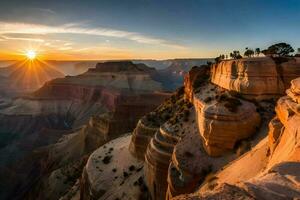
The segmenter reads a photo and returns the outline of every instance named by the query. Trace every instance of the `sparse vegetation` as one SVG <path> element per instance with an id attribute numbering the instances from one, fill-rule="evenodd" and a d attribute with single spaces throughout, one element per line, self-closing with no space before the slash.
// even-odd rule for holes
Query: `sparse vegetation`
<path id="1" fill-rule="evenodd" d="M 144 121 L 148 126 L 151 126 L 158 127 L 167 121 L 168 121 L 172 124 L 174 124 L 178 123 L 181 119 L 188 120 L 189 116 L 189 110 L 192 106 L 192 104 L 184 99 L 184 88 L 179 88 L 174 95 L 173 95 L 157 108 L 156 108 L 154 112 L 151 112 L 145 116 Z"/>
<path id="2" fill-rule="evenodd" d="M 256 56 L 259 56 L 261 52 L 260 48 L 256 48 L 255 51 Z"/>
<path id="3" fill-rule="evenodd" d="M 238 107 L 241 105 L 242 105 L 242 104 L 239 99 L 233 98 L 229 98 L 225 101 L 228 101 L 223 105 L 231 112 L 236 112 Z"/>
<path id="4" fill-rule="evenodd" d="M 129 171 L 134 171 L 135 170 L 135 166 L 133 165 L 132 164 L 129 168 Z"/>
<path id="5" fill-rule="evenodd" d="M 220 102 L 224 103 L 224 106 L 231 112 L 236 112 L 239 106 L 242 105 L 241 101 L 237 98 L 232 97 L 225 93 L 221 94 L 220 96 L 216 96 L 217 101 Z"/>
<path id="6" fill-rule="evenodd" d="M 183 120 L 187 122 L 189 118 L 190 112 L 189 110 L 184 110 L 183 114 L 184 112 L 183 119 Z"/>
<path id="7" fill-rule="evenodd" d="M 254 55 L 254 51 L 253 50 L 248 48 L 247 46 L 246 49 L 244 53 L 244 56 L 249 57 L 253 57 Z"/>
<path id="8" fill-rule="evenodd" d="M 279 43 L 272 45 L 266 49 L 262 51 L 263 54 L 267 56 L 278 57 L 285 57 L 291 55 L 289 54 L 294 52 L 294 50 L 290 44 L 285 43 L 281 42 L 283 43 Z"/>
<path id="9" fill-rule="evenodd" d="M 216 56 L 215 61 L 217 63 L 221 62 L 220 61 L 225 59 L 225 55 L 221 55 L 217 57 Z"/>
<path id="10" fill-rule="evenodd" d="M 239 59 L 243 57 L 241 56 L 239 51 L 235 50 L 231 53 L 230 52 L 230 57 L 234 59 Z"/>
<path id="11" fill-rule="evenodd" d="M 204 100 L 205 103 L 208 103 L 213 100 L 212 99 L 211 97 L 206 97 Z"/>
<path id="12" fill-rule="evenodd" d="M 123 177 L 126 178 L 129 176 L 128 172 L 124 171 L 123 173 Z"/>
<path id="13" fill-rule="evenodd" d="M 105 164 L 109 164 L 112 158 L 112 156 L 105 156 L 102 160 L 103 163 Z"/>
<path id="14" fill-rule="evenodd" d="M 197 77 L 193 83 L 193 86 L 192 86 L 194 90 L 198 88 L 208 81 L 210 77 L 210 76 L 209 74 L 205 74 L 205 75 L 200 76 L 202 77 Z"/>

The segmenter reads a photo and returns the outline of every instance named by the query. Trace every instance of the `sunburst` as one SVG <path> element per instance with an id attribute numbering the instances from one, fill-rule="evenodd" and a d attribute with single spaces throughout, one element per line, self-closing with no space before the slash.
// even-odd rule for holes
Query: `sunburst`
<path id="1" fill-rule="evenodd" d="M 25 54 L 26 56 L 29 60 L 32 60 L 36 59 L 37 55 L 37 52 L 34 50 L 27 50 Z"/>

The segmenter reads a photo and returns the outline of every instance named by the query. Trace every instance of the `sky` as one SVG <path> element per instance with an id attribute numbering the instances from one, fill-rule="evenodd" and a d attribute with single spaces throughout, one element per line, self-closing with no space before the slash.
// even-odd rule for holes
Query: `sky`
<path id="1" fill-rule="evenodd" d="M 134 59 L 200 58 L 215 57 L 221 54 L 227 54 L 233 50 L 244 51 L 245 47 L 263 49 L 277 42 L 286 42 L 290 44 L 296 49 L 300 46 L 300 0 L 155 0 L 53 0 L 49 1 L 23 0 L 1 0 L 0 5 L 0 59 L 21 59 L 25 51 L 34 50 L 45 59 L 67 60 Z"/>

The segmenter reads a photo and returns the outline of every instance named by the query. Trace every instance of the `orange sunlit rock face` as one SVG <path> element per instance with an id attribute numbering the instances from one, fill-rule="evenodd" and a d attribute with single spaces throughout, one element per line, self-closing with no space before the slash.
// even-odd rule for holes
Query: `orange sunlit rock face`
<path id="1" fill-rule="evenodd" d="M 64 74 L 54 67 L 47 63 L 38 59 L 26 59 L 28 60 L 18 62 L 12 66 L 14 68 L 12 73 L 10 74 L 9 78 L 11 82 L 11 87 L 14 88 L 21 89 L 25 91 L 35 90 L 41 86 L 46 82 L 54 78 L 63 77 L 64 77 Z"/>

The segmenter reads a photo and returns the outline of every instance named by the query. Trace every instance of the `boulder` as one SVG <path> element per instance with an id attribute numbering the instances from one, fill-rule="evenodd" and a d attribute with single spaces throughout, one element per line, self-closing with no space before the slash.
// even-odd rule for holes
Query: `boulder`
<path id="1" fill-rule="evenodd" d="M 207 152 L 211 156 L 220 156 L 233 149 L 237 141 L 250 137 L 254 133 L 260 124 L 260 115 L 256 112 L 256 108 L 254 104 L 247 101 L 230 98 L 219 101 L 220 100 L 214 100 L 206 104 L 201 98 L 195 97 L 194 100 L 194 105 L 196 110 L 197 116 L 199 132 L 203 140 L 203 144 Z M 231 103 L 229 102 L 234 101 Z"/>

